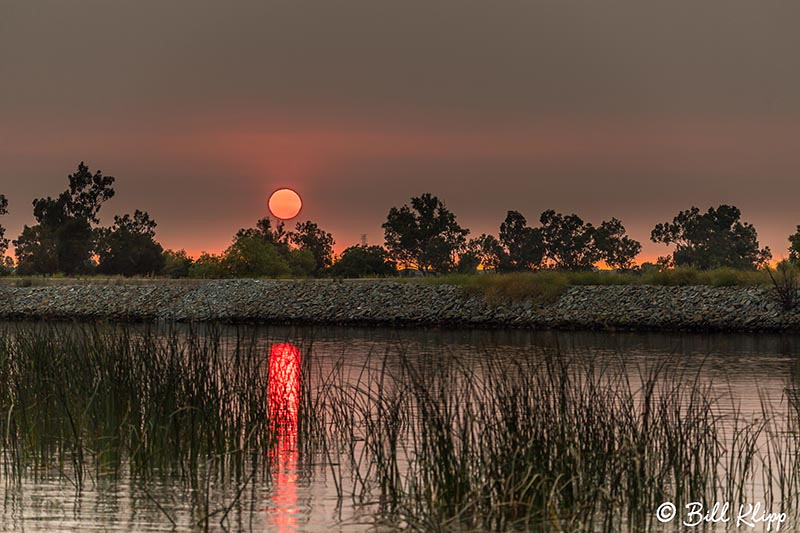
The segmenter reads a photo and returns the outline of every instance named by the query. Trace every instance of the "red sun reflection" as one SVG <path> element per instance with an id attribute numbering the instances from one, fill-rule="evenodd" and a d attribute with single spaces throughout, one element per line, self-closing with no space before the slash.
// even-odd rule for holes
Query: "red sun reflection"
<path id="1" fill-rule="evenodd" d="M 272 344 L 269 360 L 269 409 L 272 423 L 282 426 L 289 426 L 294 425 L 296 431 L 300 389 L 300 350 L 295 346 L 288 343 Z"/>
<path id="2" fill-rule="evenodd" d="M 300 376 L 300 350 L 294 345 L 287 343 L 272 344 L 270 351 L 269 364 L 268 397 L 270 421 L 278 443 L 270 450 L 273 484 L 270 500 L 269 513 L 276 531 L 297 531 L 297 516 L 299 511 L 297 503 L 298 459 L 297 439 L 298 413 L 301 383 Z"/>

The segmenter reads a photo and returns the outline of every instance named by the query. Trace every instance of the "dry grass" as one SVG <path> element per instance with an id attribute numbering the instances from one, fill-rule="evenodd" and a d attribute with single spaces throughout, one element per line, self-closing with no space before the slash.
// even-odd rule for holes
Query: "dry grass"
<path id="1" fill-rule="evenodd" d="M 646 285 L 679 286 L 704 285 L 717 287 L 732 286 L 771 286 L 771 281 L 766 271 L 745 271 L 726 268 L 703 271 L 686 268 L 678 268 L 660 272 L 641 273 L 637 272 L 623 273 L 610 271 L 568 272 L 546 270 L 534 272 L 500 274 L 492 273 L 470 274 L 456 274 L 425 278 L 419 278 L 419 282 L 426 283 L 456 285 L 471 293 L 484 295 L 489 302 L 496 303 L 527 300 L 545 304 L 555 302 L 569 286 L 588 285 Z"/>

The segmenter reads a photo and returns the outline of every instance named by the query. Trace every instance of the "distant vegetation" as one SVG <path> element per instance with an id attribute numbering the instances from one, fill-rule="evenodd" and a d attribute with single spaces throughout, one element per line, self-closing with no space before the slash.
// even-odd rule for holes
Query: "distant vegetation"
<path id="1" fill-rule="evenodd" d="M 654 263 L 636 264 L 642 245 L 628 236 L 622 222 L 614 217 L 595 226 L 575 214 L 562 214 L 550 209 L 540 213 L 538 226 L 530 225 L 521 211 L 509 210 L 496 235 L 484 234 L 471 238 L 442 200 L 428 192 L 413 198 L 405 205 L 390 208 L 384 225 L 384 246 L 362 244 L 349 247 L 337 257 L 333 251 L 334 237 L 312 221 L 298 222 L 292 231 L 266 217 L 256 222 L 255 227 L 239 229 L 228 248 L 219 254 L 203 253 L 194 260 L 183 250 L 164 250 L 156 239 L 156 223 L 145 210 L 116 216 L 111 227 L 100 227 L 98 215 L 104 203 L 115 195 L 115 177 L 91 172 L 82 161 L 74 174 L 68 175 L 69 188 L 57 196 L 33 200 L 33 214 L 36 224 L 25 227 L 15 241 L 16 264 L 5 254 L 10 243 L 0 225 L 0 275 L 79 275 L 160 276 L 173 278 L 300 277 L 381 277 L 412 273 L 430 274 L 521 273 L 546 272 L 589 273 L 604 265 L 620 274 L 619 282 L 665 282 L 682 279 L 714 284 L 752 279 L 749 275 L 730 272 L 755 271 L 767 265 L 772 256 L 769 248 L 760 248 L 754 226 L 741 220 L 741 211 L 735 206 L 721 205 L 702 212 L 696 206 L 678 213 L 671 222 L 658 223 L 651 232 L 651 241 L 675 247 L 673 252 Z M 800 224 L 789 240 L 789 262 L 800 265 Z M 517 283 L 520 278 L 511 277 L 507 281 L 470 281 L 474 284 Z M 8 201 L 0 194 L 0 216 L 8 213 Z M 555 283 L 556 276 L 539 276 L 537 283 L 547 278 Z M 570 273 L 565 284 L 579 279 Z M 613 278 L 605 276 L 594 281 L 605 282 Z"/>

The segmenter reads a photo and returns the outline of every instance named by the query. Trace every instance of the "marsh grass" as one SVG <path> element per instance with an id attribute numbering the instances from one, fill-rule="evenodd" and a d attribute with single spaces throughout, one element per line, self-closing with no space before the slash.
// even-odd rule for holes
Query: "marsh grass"
<path id="1" fill-rule="evenodd" d="M 391 376 L 381 376 L 380 392 L 353 402 L 335 424 L 336 431 L 352 442 L 362 442 L 367 457 L 351 457 L 352 462 L 376 464 L 371 481 L 379 489 L 377 515 L 383 524 L 425 530 L 501 530 L 518 529 L 538 531 L 648 531 L 654 527 L 654 511 L 662 501 L 674 501 L 679 507 L 691 501 L 751 501 L 757 474 L 769 473 L 764 481 L 776 486 L 768 475 L 780 475 L 784 468 L 796 468 L 796 439 L 773 435 L 783 448 L 772 453 L 760 449 L 760 439 L 767 426 L 764 417 L 748 423 L 748 414 L 736 413 L 728 420 L 723 418 L 710 384 L 703 382 L 698 374 L 658 366 L 631 380 L 628 373 L 597 369 L 590 360 L 545 356 L 541 358 L 496 361 L 490 358 L 475 365 L 446 359 L 423 370 L 410 358 L 402 357 L 400 371 Z M 797 490 L 796 479 L 783 479 L 769 495 L 784 502 Z M 359 397 L 359 392 L 376 389 L 360 381 L 348 391 L 334 390 L 332 403 Z M 780 465 L 768 462 L 779 455 Z"/>
<path id="2" fill-rule="evenodd" d="M 319 366 L 309 338 L 303 353 L 303 386 L 297 428 L 298 461 L 305 469 L 320 468 L 329 474 L 340 503 L 360 510 L 369 522 L 380 527 L 417 530 L 648 531 L 655 527 L 654 511 L 661 502 L 751 501 L 761 495 L 785 511 L 796 508 L 800 492 L 797 388 L 788 387 L 784 411 L 777 411 L 766 400 L 757 416 L 725 405 L 698 368 L 690 372 L 674 360 L 638 370 L 620 361 L 543 351 L 515 357 L 487 352 L 468 359 L 448 354 L 446 347 L 432 357 L 408 352 L 402 347 L 373 354 L 359 366 L 343 358 Z M 277 440 L 267 404 L 267 353 L 253 330 L 225 338 L 215 326 L 203 330 L 140 326 L 32 324 L 7 326 L 0 339 L 0 424 L 6 481 L 56 471 L 79 490 L 99 477 L 131 476 L 145 489 L 153 480 L 168 479 L 184 484 L 195 495 L 196 525 L 208 527 L 210 519 L 223 519 L 247 486 L 271 483 L 267 459 Z M 219 484 L 232 487 L 226 505 L 213 505 L 209 493 Z M 167 518 L 175 524 L 168 503 L 154 500 Z"/>
<path id="3" fill-rule="evenodd" d="M 51 325 L 5 326 L 0 342 L 0 430 L 6 483 L 27 476 L 47 476 L 55 472 L 74 486 L 76 494 L 99 483 L 99 479 L 131 479 L 174 525 L 173 515 L 146 491 L 150 484 L 168 479 L 185 487 L 193 497 L 199 527 L 226 510 L 212 507 L 212 486 L 235 492 L 252 480 L 264 475 L 265 452 L 274 442 L 264 395 L 268 378 L 263 354 L 254 351 L 255 343 L 243 338 L 223 351 L 218 330 L 156 333 L 153 329 L 102 325 Z"/>

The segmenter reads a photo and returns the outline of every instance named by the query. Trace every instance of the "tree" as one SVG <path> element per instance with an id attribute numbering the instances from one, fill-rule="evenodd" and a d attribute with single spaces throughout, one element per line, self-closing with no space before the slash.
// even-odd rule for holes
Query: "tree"
<path id="1" fill-rule="evenodd" d="M 148 213 L 136 209 L 133 215 L 115 216 L 113 226 L 109 228 L 103 228 L 97 231 L 96 246 L 96 252 L 99 258 L 98 271 L 104 274 L 129 276 L 138 275 L 154 275 L 159 273 L 163 270 L 165 263 L 162 246 L 154 240 L 157 223 L 149 217 Z"/>
<path id="2" fill-rule="evenodd" d="M 396 273 L 396 264 L 390 257 L 388 253 L 383 247 L 375 245 L 370 246 L 362 245 L 350 246 L 343 251 L 339 259 L 333 264 L 331 271 L 333 276 L 345 278 L 378 277 L 390 276 Z"/>
<path id="3" fill-rule="evenodd" d="M 305 249 L 295 249 L 288 252 L 288 263 L 291 274 L 296 277 L 304 277 L 311 276 L 317 269 L 317 262 L 312 252 Z"/>
<path id="4" fill-rule="evenodd" d="M 472 239 L 467 244 L 467 253 L 472 255 L 477 261 L 476 267 L 482 265 L 484 270 L 488 270 L 497 271 L 501 263 L 504 262 L 507 254 L 499 240 L 492 235 L 482 234 L 480 236 Z"/>
<path id="5" fill-rule="evenodd" d="M 459 257 L 456 266 L 456 272 L 463 274 L 472 274 L 476 273 L 481 263 L 479 256 L 475 251 L 469 248 L 469 242 L 467 248 Z"/>
<path id="6" fill-rule="evenodd" d="M 310 221 L 297 224 L 294 232 L 285 231 L 284 222 L 279 221 L 273 230 L 271 218 L 266 217 L 259 220 L 254 228 L 240 229 L 234 237 L 234 245 L 223 254 L 222 265 L 225 275 L 248 276 L 281 276 L 290 274 L 301 277 L 319 273 L 332 263 L 332 247 L 334 243 L 332 235 L 320 229 L 317 224 Z M 248 266 L 244 263 L 264 261 L 270 263 L 268 268 L 264 262 L 259 266 Z M 236 255 L 231 257 L 228 251 Z M 248 274 L 256 271 L 261 272 Z"/>
<path id="7" fill-rule="evenodd" d="M 290 271 L 287 261 L 278 251 L 275 246 L 266 241 L 258 235 L 248 234 L 237 236 L 232 244 L 224 253 L 220 262 L 220 266 L 224 276 L 237 278 L 252 277 L 279 277 L 288 275 Z"/>
<path id="8" fill-rule="evenodd" d="M 5 256 L 8 247 L 9 241 L 4 237 L 5 233 L 5 228 L 0 224 L 0 275 L 7 275 L 11 273 L 13 269 L 13 262 L 11 258 Z M 4 195 L 0 194 L 0 216 L 7 214 L 8 202 Z"/>
<path id="9" fill-rule="evenodd" d="M 235 238 L 246 235 L 256 235 L 260 237 L 277 248 L 279 252 L 285 255 L 289 253 L 289 233 L 285 231 L 283 221 L 278 222 L 275 229 L 272 229 L 272 222 L 270 218 L 266 217 L 257 221 L 255 228 L 241 229 L 238 231 Z"/>
<path id="10" fill-rule="evenodd" d="M 14 269 L 14 263 L 11 257 L 6 256 L 2 256 L 0 259 L 0 276 L 3 276 L 12 274 Z"/>
<path id="11" fill-rule="evenodd" d="M 596 228 L 594 235 L 595 245 L 600 256 L 609 267 L 624 270 L 628 270 L 634 267 L 634 258 L 640 253 L 642 246 L 639 242 L 628 237 L 624 227 L 619 219 L 613 218 L 611 220 L 602 222 L 600 226 Z"/>
<path id="12" fill-rule="evenodd" d="M 577 214 L 563 215 L 552 210 L 542 212 L 540 219 L 542 225 L 541 229 L 546 250 L 546 256 L 556 268 L 567 270 L 589 270 L 601 258 L 601 254 L 597 248 L 595 241 L 595 229 L 591 223 L 585 223 Z"/>
<path id="13" fill-rule="evenodd" d="M 469 230 L 462 228 L 456 221 L 455 215 L 435 196 L 426 193 L 419 197 L 412 197 L 410 206 L 406 204 L 399 208 L 391 207 L 387 217 L 387 221 L 383 224 L 386 246 L 393 259 L 404 265 L 414 267 L 422 271 L 447 272 L 454 267 L 457 255 L 464 247 Z"/>
<path id="14" fill-rule="evenodd" d="M 651 240 L 656 243 L 675 244 L 676 248 L 671 257 L 672 263 L 676 266 L 688 266 L 700 269 L 708 269 L 720 267 L 728 267 L 744 269 L 755 269 L 765 264 L 772 257 L 768 247 L 760 249 L 756 231 L 752 224 L 740 222 L 741 212 L 736 206 L 720 205 L 716 209 L 712 207 L 705 213 L 701 214 L 699 209 L 695 207 L 679 212 L 672 221 L 658 224 L 651 232 Z"/>
<path id="15" fill-rule="evenodd" d="M 789 236 L 790 247 L 789 248 L 789 261 L 796 265 L 800 264 L 800 225 L 798 225 L 795 233 Z"/>
<path id="16" fill-rule="evenodd" d="M 163 254 L 164 260 L 164 267 L 161 272 L 166 276 L 172 278 L 184 278 L 189 276 L 191 266 L 193 265 L 193 260 L 184 249 L 178 251 L 170 250 L 165 250 Z"/>
<path id="17" fill-rule="evenodd" d="M 5 228 L 0 224 L 0 258 L 3 258 L 7 249 L 9 242 L 4 236 L 5 234 Z M 0 216 L 8 214 L 8 201 L 4 195 L 0 194 Z"/>
<path id="18" fill-rule="evenodd" d="M 222 265 L 222 256 L 203 252 L 193 263 L 189 269 L 189 278 L 216 279 L 226 277 Z"/>
<path id="19" fill-rule="evenodd" d="M 88 222 L 66 216 L 60 225 L 38 224 L 31 227 L 26 225 L 18 238 L 13 241 L 17 257 L 19 274 L 24 275 L 64 273 L 68 274 L 87 273 L 93 269 L 91 254 L 93 246 L 94 233 Z"/>
<path id="20" fill-rule="evenodd" d="M 501 270 L 508 271 L 533 270 L 540 267 L 546 252 L 542 228 L 529 227 L 524 216 L 516 211 L 508 211 L 505 221 L 501 224 L 499 234 L 499 241 L 506 251 L 499 264 Z"/>
<path id="21" fill-rule="evenodd" d="M 116 178 L 109 176 L 103 176 L 100 170 L 93 175 L 82 161 L 76 172 L 68 176 L 69 188 L 56 198 L 47 197 L 33 200 L 34 216 L 38 224 L 32 227 L 25 226 L 19 238 L 14 241 L 20 273 L 33 274 L 50 274 L 58 272 L 69 274 L 85 272 L 91 269 L 91 253 L 93 245 L 93 236 L 92 225 L 99 222 L 97 216 L 103 203 L 114 196 L 113 182 Z"/>
<path id="22" fill-rule="evenodd" d="M 288 233 L 288 240 L 297 247 L 302 250 L 307 250 L 313 254 L 316 264 L 315 273 L 319 273 L 327 267 L 331 266 L 333 262 L 333 246 L 335 242 L 331 234 L 320 229 L 316 223 L 309 221 L 301 223 L 297 223 L 295 231 Z"/>

